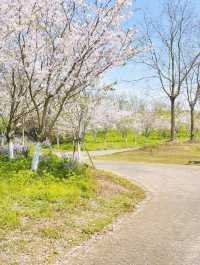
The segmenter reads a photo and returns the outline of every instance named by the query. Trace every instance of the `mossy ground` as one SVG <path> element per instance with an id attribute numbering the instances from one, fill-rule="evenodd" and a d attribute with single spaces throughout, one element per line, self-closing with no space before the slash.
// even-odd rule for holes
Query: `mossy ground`
<path id="1" fill-rule="evenodd" d="M 60 159 L 55 156 L 50 155 L 46 155 L 39 167 L 38 173 L 33 173 L 30 169 L 31 159 L 22 159 L 11 161 L 0 157 L 0 265 L 19 264 L 55 264 L 57 257 L 68 251 L 71 247 L 76 245 L 87 239 L 93 234 L 101 231 L 104 227 L 112 222 L 114 218 L 126 212 L 132 211 L 137 203 L 145 197 L 143 190 L 127 180 L 121 178 L 102 171 L 98 171 L 86 166 L 77 166 L 73 170 L 66 167 L 66 161 Z"/>

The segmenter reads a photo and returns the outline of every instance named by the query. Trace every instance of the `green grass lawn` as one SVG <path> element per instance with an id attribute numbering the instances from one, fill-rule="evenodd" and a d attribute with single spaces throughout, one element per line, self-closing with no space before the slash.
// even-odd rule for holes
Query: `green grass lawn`
<path id="1" fill-rule="evenodd" d="M 104 131 L 98 131 L 97 135 L 95 140 L 94 136 L 90 132 L 86 134 L 85 141 L 83 148 L 84 150 L 85 146 L 87 150 L 92 151 L 96 150 L 119 149 L 130 148 L 141 147 L 149 145 L 155 145 L 159 144 L 164 143 L 169 140 L 170 134 L 169 136 L 169 131 L 162 132 L 162 133 L 157 130 L 151 132 L 147 138 L 142 134 L 136 134 L 129 130 L 127 136 L 127 141 L 118 130 L 114 129 L 109 129 L 105 137 Z M 189 139 L 188 131 L 183 127 L 176 135 L 178 141 L 183 142 Z M 68 150 L 72 150 L 73 148 L 72 142 L 66 141 L 58 146 L 53 144 L 54 149 L 61 150 L 61 151 Z M 200 135 L 200 131 L 196 135 L 199 139 Z"/>
<path id="2" fill-rule="evenodd" d="M 140 162 L 157 163 L 180 164 L 200 164 L 200 143 L 190 143 L 184 142 L 186 143 L 168 143 L 156 145 L 148 146 L 139 149 L 134 151 L 123 152 L 98 158 L 98 159 L 115 160 L 123 160 L 133 162 Z"/>
<path id="3" fill-rule="evenodd" d="M 123 138 L 120 132 L 116 130 L 112 129 L 110 129 L 107 133 L 105 138 L 104 132 L 100 131 L 97 133 L 96 140 L 90 132 L 86 134 L 85 142 L 85 146 L 89 151 L 98 150 L 116 149 L 131 148 L 143 146 L 149 144 L 157 144 L 166 141 L 166 137 L 162 136 L 157 132 L 153 132 L 147 137 L 146 138 L 143 134 L 137 135 L 132 133 L 134 132 L 128 131 L 128 135 L 127 140 Z M 72 150 L 73 148 L 72 143 L 70 142 L 67 142 L 60 144 L 59 148 L 56 144 L 53 146 L 55 149 L 64 150 Z M 83 148 L 84 150 L 84 145 Z"/>
<path id="4" fill-rule="evenodd" d="M 98 171 L 86 166 L 78 166 L 73 170 L 67 168 L 64 161 L 52 155 L 45 156 L 41 162 L 37 173 L 33 173 L 30 169 L 31 159 L 22 159 L 10 161 L 5 158 L 0 158 L 0 264 L 22 264 L 20 257 L 23 257 L 24 264 L 55 264 L 58 257 L 62 259 L 62 257 L 71 247 L 76 245 L 87 239 L 93 234 L 98 232 L 113 221 L 113 219 L 122 214 L 133 210 L 136 204 L 145 197 L 143 190 L 127 180 L 102 171 Z"/>

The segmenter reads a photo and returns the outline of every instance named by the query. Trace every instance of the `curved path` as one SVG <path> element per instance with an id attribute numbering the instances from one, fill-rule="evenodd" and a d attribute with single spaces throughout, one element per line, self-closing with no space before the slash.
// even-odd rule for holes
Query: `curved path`
<path id="1" fill-rule="evenodd" d="M 170 165 L 136 164 L 125 162 L 106 162 L 100 161 L 96 163 L 98 167 L 106 169 L 128 177 L 144 186 L 148 191 L 148 197 L 143 205 L 133 214 L 128 217 L 123 218 L 116 231 L 107 233 L 93 242 L 86 248 L 81 248 L 76 251 L 74 258 L 73 256 L 64 261 L 63 264 L 78 265 L 200 265 L 200 167 Z"/>
<path id="2" fill-rule="evenodd" d="M 129 151 L 133 150 L 137 150 L 139 148 L 126 148 L 122 149 L 111 149 L 103 150 L 89 151 L 90 156 L 93 157 L 109 155 L 117 153 Z M 54 153 L 58 156 L 63 156 L 63 155 L 67 157 L 71 157 L 73 153 L 72 151 L 61 151 L 55 150 Z M 81 154 L 83 160 L 88 159 L 88 153 L 86 151 L 82 151 Z"/>

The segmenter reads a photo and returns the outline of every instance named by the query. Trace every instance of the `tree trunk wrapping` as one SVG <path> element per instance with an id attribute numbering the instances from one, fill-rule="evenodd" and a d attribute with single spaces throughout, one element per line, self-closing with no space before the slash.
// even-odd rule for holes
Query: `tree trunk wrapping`
<path id="1" fill-rule="evenodd" d="M 14 159 L 14 146 L 12 141 L 9 141 L 8 145 L 9 149 L 9 159 Z"/>
<path id="2" fill-rule="evenodd" d="M 41 144 L 38 142 L 35 147 L 35 150 L 32 162 L 32 170 L 36 172 L 38 169 L 39 162 L 41 151 Z"/>

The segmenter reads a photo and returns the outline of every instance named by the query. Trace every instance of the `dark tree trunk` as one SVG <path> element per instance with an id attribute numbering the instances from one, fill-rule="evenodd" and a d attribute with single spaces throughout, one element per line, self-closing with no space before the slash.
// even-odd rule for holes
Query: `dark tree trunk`
<path id="1" fill-rule="evenodd" d="M 175 97 L 170 97 L 171 107 L 171 127 L 170 140 L 173 141 L 174 141 L 176 136 L 175 131 Z"/>
<path id="2" fill-rule="evenodd" d="M 58 133 L 56 136 L 57 148 L 60 148 L 60 135 Z"/>
<path id="3" fill-rule="evenodd" d="M 190 140 L 193 141 L 195 136 L 194 133 L 194 108 L 192 105 L 190 108 Z"/>

